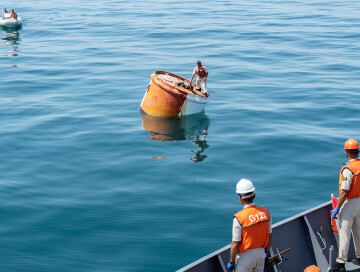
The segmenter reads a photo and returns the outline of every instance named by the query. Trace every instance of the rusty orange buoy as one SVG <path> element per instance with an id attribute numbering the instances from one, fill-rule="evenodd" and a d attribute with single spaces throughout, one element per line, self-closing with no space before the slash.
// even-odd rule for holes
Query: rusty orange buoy
<path id="1" fill-rule="evenodd" d="M 143 99 L 140 107 L 147 114 L 155 116 L 180 116 L 194 114 L 203 111 L 205 106 L 209 100 L 209 93 L 204 93 L 195 89 L 195 83 L 191 89 L 189 80 L 169 72 L 161 71 L 155 71 L 151 76 L 151 80 Z"/>

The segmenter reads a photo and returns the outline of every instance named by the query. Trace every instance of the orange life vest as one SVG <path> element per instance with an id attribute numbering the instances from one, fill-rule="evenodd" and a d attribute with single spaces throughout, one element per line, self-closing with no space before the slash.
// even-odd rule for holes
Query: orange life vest
<path id="1" fill-rule="evenodd" d="M 206 76 L 207 74 L 205 69 L 202 65 L 199 69 L 199 67 L 196 67 L 196 71 L 195 69 L 197 76 L 201 77 L 201 78 Z"/>
<path id="2" fill-rule="evenodd" d="M 340 173 L 339 180 L 339 196 L 342 190 L 341 187 L 343 179 L 343 170 L 347 168 L 348 169 L 354 174 L 354 176 L 352 180 L 349 192 L 346 199 L 349 199 L 356 198 L 360 197 L 360 158 L 359 160 L 358 158 L 353 160 L 342 166 Z"/>
<path id="3" fill-rule="evenodd" d="M 268 241 L 269 233 L 270 215 L 269 211 L 265 208 L 252 205 L 246 207 L 241 211 L 235 214 L 235 216 L 239 222 L 242 228 L 241 236 L 241 240 L 239 248 L 239 253 L 242 253 L 250 249 L 261 248 L 266 248 Z"/>

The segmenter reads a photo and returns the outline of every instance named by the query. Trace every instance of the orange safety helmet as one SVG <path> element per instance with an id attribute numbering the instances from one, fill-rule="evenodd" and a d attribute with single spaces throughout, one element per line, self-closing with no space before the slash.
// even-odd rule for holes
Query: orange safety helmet
<path id="1" fill-rule="evenodd" d="M 313 265 L 310 265 L 312 266 L 307 266 L 309 267 L 305 268 L 304 272 L 321 272 L 321 271 L 317 266 Z"/>
<path id="2" fill-rule="evenodd" d="M 359 145 L 357 141 L 353 139 L 350 139 L 346 141 L 344 145 L 344 149 L 347 150 L 355 149 L 359 149 Z"/>

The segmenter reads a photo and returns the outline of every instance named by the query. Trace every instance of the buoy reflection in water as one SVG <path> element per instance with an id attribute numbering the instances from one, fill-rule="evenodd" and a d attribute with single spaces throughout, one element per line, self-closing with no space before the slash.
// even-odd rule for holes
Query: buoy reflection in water
<path id="1" fill-rule="evenodd" d="M 144 130 L 146 130 L 150 132 L 149 138 L 153 141 L 169 142 L 172 141 L 182 141 L 186 140 L 192 142 L 196 147 L 196 149 L 190 151 L 195 154 L 189 159 L 196 163 L 202 161 L 208 156 L 202 153 L 209 147 L 206 138 L 208 134 L 208 130 L 210 123 L 209 117 L 203 112 L 201 113 L 185 117 L 157 117 L 141 113 L 142 121 Z"/>

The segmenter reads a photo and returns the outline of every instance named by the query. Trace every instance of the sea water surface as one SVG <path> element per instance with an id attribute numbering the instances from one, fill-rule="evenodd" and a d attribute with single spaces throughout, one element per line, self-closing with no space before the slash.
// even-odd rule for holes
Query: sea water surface
<path id="1" fill-rule="evenodd" d="M 1 31 L 0 61 L 0 271 L 173 271 L 230 243 L 233 212 L 242 209 L 234 189 L 240 178 L 252 179 L 256 187 L 256 203 L 270 209 L 274 223 L 329 200 L 330 194 L 337 192 L 338 172 L 344 161 L 343 142 L 349 138 L 360 139 L 360 53 L 360 3 L 351 0 L 329 1 L 325 0 L 191 1 L 156 0 L 152 1 L 69 1 L 21 0 L 2 4 L 15 9 L 24 21 L 22 31 Z M 204 113 L 183 119 L 159 119 L 141 115 L 138 110 L 153 70 L 165 70 L 189 78 L 198 59 L 209 69 L 208 83 L 211 99 Z"/>

